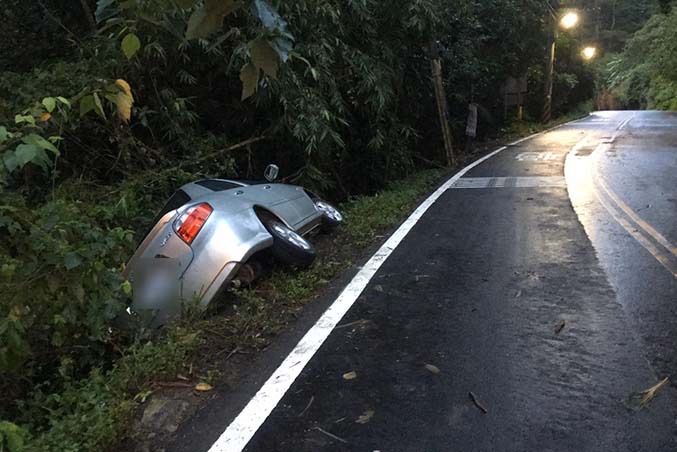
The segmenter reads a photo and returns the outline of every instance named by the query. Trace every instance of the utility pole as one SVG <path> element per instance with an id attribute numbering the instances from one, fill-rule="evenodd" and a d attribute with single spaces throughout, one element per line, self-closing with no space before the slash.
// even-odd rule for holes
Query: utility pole
<path id="1" fill-rule="evenodd" d="M 555 53 L 557 26 L 557 18 L 555 12 L 559 6 L 559 2 L 555 0 L 555 6 L 548 0 L 547 5 L 548 9 L 547 14 L 548 41 L 547 45 L 548 57 L 546 64 L 545 73 L 544 96 L 543 109 L 541 119 L 543 123 L 549 122 L 552 117 L 552 106 L 553 84 L 555 57 Z"/>
<path id="2" fill-rule="evenodd" d="M 434 40 L 430 45 L 431 59 L 432 79 L 435 92 L 435 97 L 441 129 L 443 137 L 446 157 L 446 162 L 447 166 L 453 166 L 455 162 L 451 129 L 450 128 L 448 118 L 449 117 L 445 91 L 442 76 L 442 65 L 439 53 L 438 45 Z"/>
<path id="3" fill-rule="evenodd" d="M 547 47 L 548 51 L 548 59 L 546 64 L 546 68 L 544 92 L 544 99 L 542 115 L 541 119 L 543 123 L 547 123 L 551 120 L 552 114 L 552 105 L 553 83 L 555 58 L 556 42 L 556 30 L 554 24 L 548 34 L 548 43 Z"/>
<path id="4" fill-rule="evenodd" d="M 596 43 L 600 42 L 599 41 L 600 34 L 600 30 L 601 12 L 599 4 L 599 0 L 594 0 L 593 3 L 593 8 L 595 24 L 594 33 L 594 38 Z"/>

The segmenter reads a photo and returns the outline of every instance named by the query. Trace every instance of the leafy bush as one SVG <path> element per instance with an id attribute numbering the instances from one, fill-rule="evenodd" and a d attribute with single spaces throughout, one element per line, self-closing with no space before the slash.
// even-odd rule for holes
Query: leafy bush
<path id="1" fill-rule="evenodd" d="M 10 422 L 0 420 L 0 451 L 6 450 L 9 452 L 21 452 L 24 447 L 26 434 L 25 430 Z"/>
<path id="2" fill-rule="evenodd" d="M 669 110 L 677 110 L 677 60 L 677 9 L 673 8 L 669 14 L 655 14 L 628 42 L 623 53 L 613 57 L 601 72 L 604 82 L 601 88 L 610 90 L 625 108 L 649 108 Z"/>
<path id="3" fill-rule="evenodd" d="M 125 349 L 124 355 L 118 359 L 109 372 L 95 367 L 85 379 L 65 379 L 63 386 L 58 392 L 39 386 L 23 404 L 19 420 L 22 424 L 25 442 L 22 452 L 44 452 L 48 451 L 71 452 L 90 451 L 108 447 L 120 438 L 127 429 L 131 411 L 138 404 L 136 395 L 147 390 L 153 378 L 174 378 L 177 370 L 185 363 L 187 355 L 197 347 L 201 340 L 199 334 L 179 328 L 174 328 L 159 342 L 139 342 Z"/>
<path id="4" fill-rule="evenodd" d="M 8 203 L 0 207 L 0 351 L 0 371 L 5 376 L 0 384 L 3 398 L 8 397 L 10 401 L 28 388 L 31 382 L 41 382 L 45 376 L 57 371 L 62 375 L 77 375 L 100 363 L 112 339 L 109 328 L 113 319 L 127 306 L 129 287 L 122 279 L 120 269 L 132 249 L 132 232 L 121 228 L 105 230 L 97 226 L 95 219 L 77 205 L 58 201 L 35 208 L 26 204 L 21 197 L 3 193 L 3 201 Z"/>

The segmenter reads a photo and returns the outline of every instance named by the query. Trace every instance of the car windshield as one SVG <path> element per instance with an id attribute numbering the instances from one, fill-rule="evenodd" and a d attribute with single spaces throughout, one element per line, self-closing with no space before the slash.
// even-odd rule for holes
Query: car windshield
<path id="1" fill-rule="evenodd" d="M 213 191 L 223 191 L 236 188 L 240 188 L 244 185 L 242 184 L 230 181 L 217 179 L 206 179 L 208 180 L 197 181 L 196 184 L 209 189 Z"/>

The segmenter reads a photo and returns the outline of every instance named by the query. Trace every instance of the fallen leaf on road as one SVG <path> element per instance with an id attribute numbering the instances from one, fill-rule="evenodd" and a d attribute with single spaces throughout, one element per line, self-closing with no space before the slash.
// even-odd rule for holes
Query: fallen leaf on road
<path id="1" fill-rule="evenodd" d="M 431 364 L 425 364 L 425 369 L 434 374 L 436 374 L 436 375 L 441 373 L 440 369 L 436 366 Z"/>
<path id="2" fill-rule="evenodd" d="M 199 383 L 195 386 L 195 390 L 203 392 L 205 392 L 213 390 L 213 386 L 210 385 L 206 383 Z"/>
<path id="3" fill-rule="evenodd" d="M 374 291 L 375 289 L 378 293 L 379 292 L 383 293 L 384 291 L 384 290 L 383 286 L 379 285 L 375 285 L 377 286 L 374 286 Z"/>
<path id="4" fill-rule="evenodd" d="M 564 328 L 566 324 L 565 320 L 560 320 L 556 325 L 554 329 L 554 333 L 557 334 L 559 334 Z"/>
<path id="5" fill-rule="evenodd" d="M 645 408 L 656 396 L 659 390 L 669 382 L 669 379 L 666 377 L 658 383 L 650 388 L 646 390 L 631 394 L 626 403 L 629 408 L 637 410 Z"/>
<path id="6" fill-rule="evenodd" d="M 357 373 L 354 371 L 353 371 L 343 374 L 343 379 L 348 380 L 352 380 L 356 378 L 357 378 Z"/>
<path id="7" fill-rule="evenodd" d="M 345 444 L 347 444 L 346 440 L 325 430 L 317 426 L 313 428 L 329 437 L 341 442 Z"/>
<path id="8" fill-rule="evenodd" d="M 474 405 L 484 414 L 488 414 L 488 411 L 480 402 L 473 392 L 469 392 L 469 396 Z"/>
<path id="9" fill-rule="evenodd" d="M 365 413 L 358 417 L 358 419 L 354 422 L 361 424 L 365 424 L 369 422 L 376 412 L 372 410 L 367 410 Z"/>
<path id="10" fill-rule="evenodd" d="M 513 297 L 518 298 L 522 295 L 522 290 L 518 290 L 515 295 L 515 296 Z"/>
<path id="11" fill-rule="evenodd" d="M 370 320 L 363 319 L 352 322 L 336 326 L 335 330 L 336 329 L 346 328 L 354 326 L 361 326 L 370 323 Z"/>
<path id="12" fill-rule="evenodd" d="M 311 397 L 308 403 L 301 413 L 299 413 L 297 417 L 301 417 L 309 409 L 312 404 L 314 400 L 314 396 L 311 396 Z"/>

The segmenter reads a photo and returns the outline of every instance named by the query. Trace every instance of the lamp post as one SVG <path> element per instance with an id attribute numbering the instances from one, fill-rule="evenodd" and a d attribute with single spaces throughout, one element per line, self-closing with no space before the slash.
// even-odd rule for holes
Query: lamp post
<path id="1" fill-rule="evenodd" d="M 556 48 L 557 26 L 554 22 L 554 14 L 552 14 L 550 19 L 552 24 L 551 31 L 548 35 L 548 44 L 547 48 L 549 53 L 546 68 L 544 102 L 541 121 L 544 123 L 550 122 L 552 115 L 552 100 L 555 54 Z M 559 26 L 566 29 L 574 28 L 579 23 L 579 16 L 575 11 L 570 11 L 559 18 Z"/>

